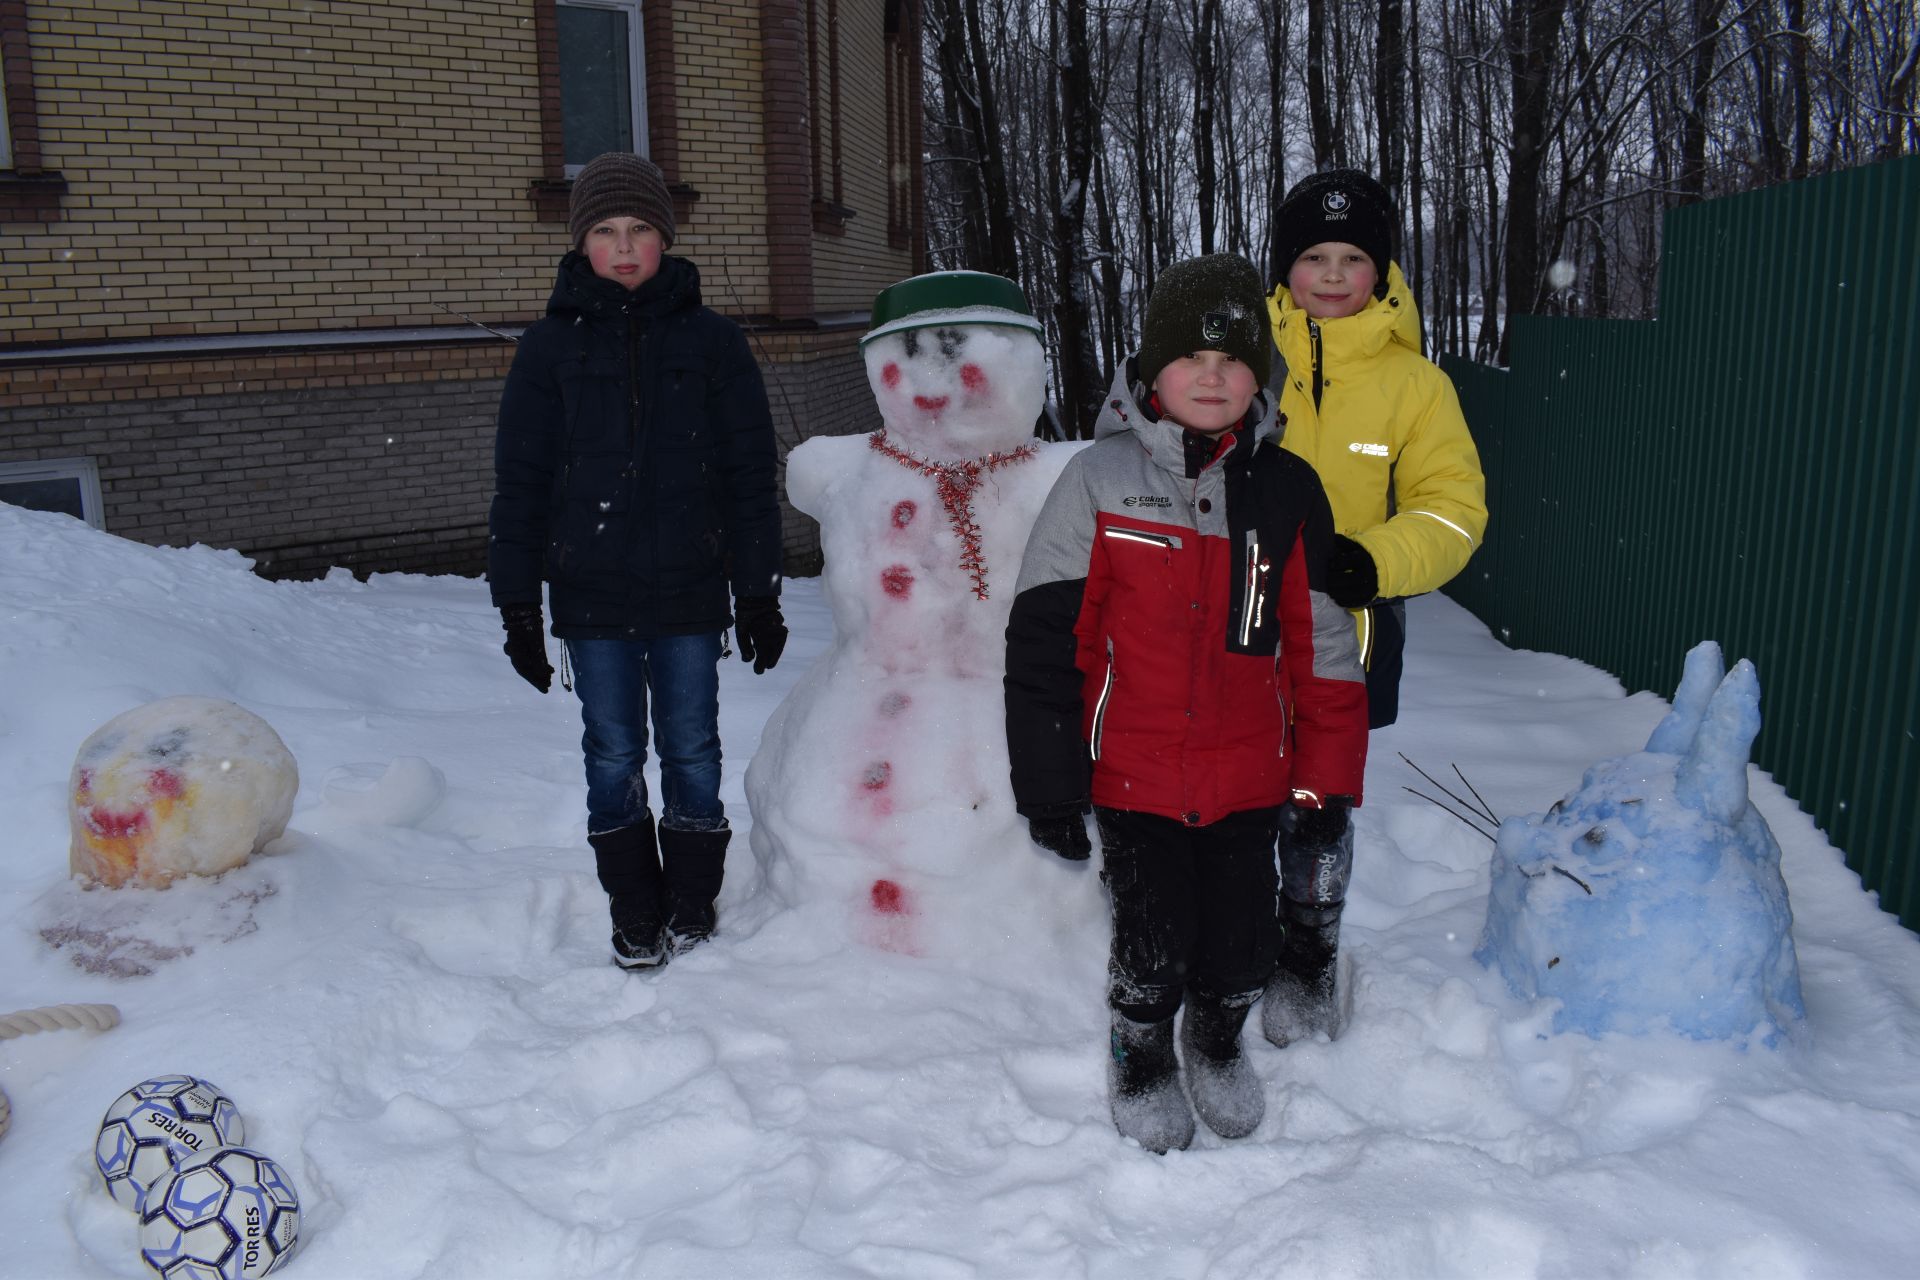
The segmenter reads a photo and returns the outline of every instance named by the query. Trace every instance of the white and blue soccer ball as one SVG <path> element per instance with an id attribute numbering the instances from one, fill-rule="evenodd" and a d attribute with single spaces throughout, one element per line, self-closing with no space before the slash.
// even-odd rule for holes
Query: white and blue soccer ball
<path id="1" fill-rule="evenodd" d="M 148 1192 L 140 1223 L 141 1256 L 163 1280 L 256 1280 L 275 1271 L 292 1253 L 299 1239 L 300 1215 L 298 1195 L 282 1167 L 269 1157 L 248 1148 L 228 1147 L 196 1155 L 160 1176 Z"/>
<path id="2" fill-rule="evenodd" d="M 95 1165 L 113 1199 L 135 1212 L 142 1210 L 148 1188 L 162 1175 L 188 1157 L 244 1142 L 244 1125 L 235 1104 L 218 1087 L 191 1075 L 170 1075 L 146 1080 L 123 1093 L 107 1110 L 99 1126 L 95 1149 Z"/>

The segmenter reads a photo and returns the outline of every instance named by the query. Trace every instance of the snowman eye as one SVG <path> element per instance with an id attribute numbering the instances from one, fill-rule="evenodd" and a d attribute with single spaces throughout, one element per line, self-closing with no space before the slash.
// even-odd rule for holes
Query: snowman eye
<path id="1" fill-rule="evenodd" d="M 962 331 L 951 328 L 942 328 L 937 330 L 935 335 L 938 342 L 942 356 L 950 360 L 956 357 L 961 348 L 966 344 L 966 335 Z"/>
<path id="2" fill-rule="evenodd" d="M 904 353 L 909 359 L 916 358 L 919 354 L 920 345 L 919 338 L 919 330 L 908 330 L 902 334 L 902 342 Z"/>

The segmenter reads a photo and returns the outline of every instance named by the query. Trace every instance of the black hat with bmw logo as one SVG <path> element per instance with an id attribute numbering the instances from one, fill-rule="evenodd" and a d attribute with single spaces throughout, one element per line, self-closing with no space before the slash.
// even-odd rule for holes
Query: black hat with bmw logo
<path id="1" fill-rule="evenodd" d="M 1354 169 L 1335 169 L 1311 175 L 1294 185 L 1276 215 L 1279 258 L 1288 272 L 1301 253 L 1324 241 L 1353 244 L 1371 257 L 1378 274 L 1375 296 L 1384 296 L 1388 268 L 1393 256 L 1397 213 L 1386 190 L 1369 175 Z"/>

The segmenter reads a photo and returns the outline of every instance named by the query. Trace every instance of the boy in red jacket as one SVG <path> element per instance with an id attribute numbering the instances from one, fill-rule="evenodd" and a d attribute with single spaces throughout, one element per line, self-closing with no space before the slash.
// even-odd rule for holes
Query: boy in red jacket
<path id="1" fill-rule="evenodd" d="M 1035 842 L 1069 860 L 1090 856 L 1083 814 L 1093 805 L 1112 904 L 1110 1101 L 1116 1128 L 1155 1152 L 1186 1147 L 1194 1131 L 1194 1111 L 1222 1137 L 1250 1134 L 1264 1115 L 1264 1094 L 1240 1052 L 1241 1028 L 1274 968 L 1277 945 L 1275 839 L 1287 804 L 1296 827 L 1328 843 L 1339 838 L 1361 793 L 1367 739 L 1365 682 L 1350 617 L 1325 595 L 1334 522 L 1314 470 L 1277 446 L 1273 407 L 1262 392 L 1273 351 L 1261 278 L 1244 258 L 1216 254 L 1176 264 L 1164 273 L 1149 301 L 1142 349 L 1118 371 L 1092 446 L 1070 460 L 1031 532 L 1008 628 L 1007 723 L 1015 799 Z M 1176 1058 L 1173 1017 L 1185 1005 Z M 1181 1059 L 1192 1109 L 1180 1088 Z"/>

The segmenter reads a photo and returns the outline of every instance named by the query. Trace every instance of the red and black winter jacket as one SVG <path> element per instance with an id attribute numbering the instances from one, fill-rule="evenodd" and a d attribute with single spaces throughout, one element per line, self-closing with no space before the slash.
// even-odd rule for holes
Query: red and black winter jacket
<path id="1" fill-rule="evenodd" d="M 1324 594 L 1325 560 L 1333 538 L 1332 516 L 1320 481 L 1307 463 L 1278 447 L 1264 395 L 1221 454 L 1190 466 L 1186 431 L 1142 412 L 1129 383 L 1130 360 L 1118 375 L 1097 427 L 1096 442 L 1073 458 L 1050 493 L 1030 537 L 1007 630 L 1006 711 L 1014 794 L 1021 813 L 1034 817 L 1084 811 L 1086 804 L 1152 813 L 1203 826 L 1236 811 L 1285 803 L 1294 791 L 1361 798 L 1367 739 L 1366 688 L 1350 617 Z"/>

